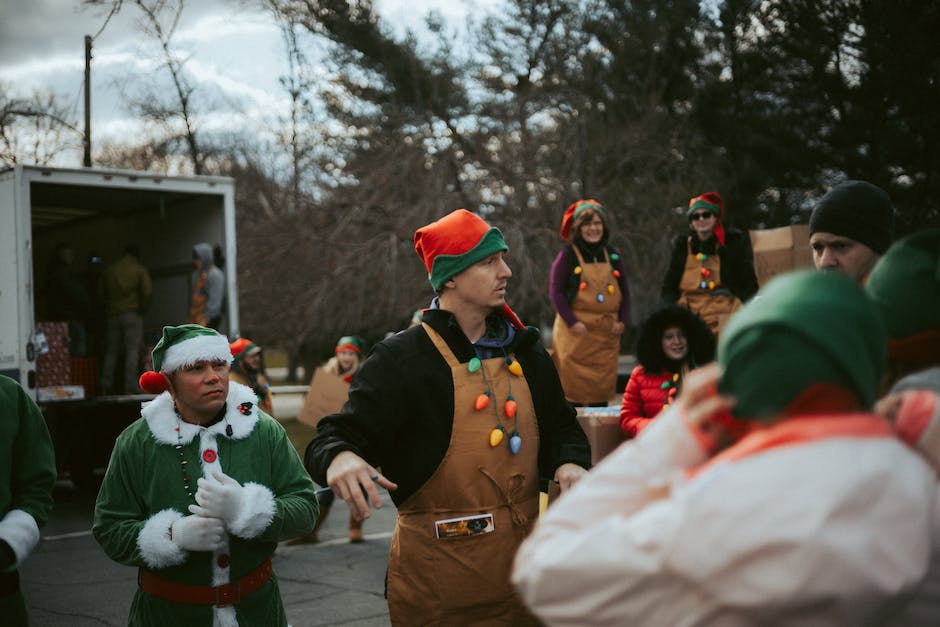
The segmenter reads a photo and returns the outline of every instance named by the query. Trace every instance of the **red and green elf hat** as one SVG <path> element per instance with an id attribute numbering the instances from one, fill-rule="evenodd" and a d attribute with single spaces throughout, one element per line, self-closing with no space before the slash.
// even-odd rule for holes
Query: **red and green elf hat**
<path id="1" fill-rule="evenodd" d="M 230 350 L 235 361 L 239 361 L 244 357 L 261 351 L 261 347 L 257 345 L 247 338 L 240 338 L 230 344 Z"/>
<path id="2" fill-rule="evenodd" d="M 426 266 L 432 288 L 438 293 L 446 281 L 488 256 L 498 252 L 506 252 L 508 248 L 499 229 L 490 226 L 478 216 L 463 209 L 459 209 L 444 217 L 417 230 L 414 235 L 415 250 Z"/>
<path id="3" fill-rule="evenodd" d="M 888 330 L 888 351 L 892 361 L 918 366 L 940 363 L 940 278 L 940 228 L 915 233 L 893 244 L 877 263 L 866 281 L 865 290 L 875 303 Z"/>
<path id="4" fill-rule="evenodd" d="M 717 222 L 714 229 L 714 233 L 720 244 L 724 245 L 725 241 L 725 234 L 721 220 L 723 216 L 723 200 L 717 192 L 706 192 L 698 196 L 691 198 L 689 202 L 689 207 L 687 211 L 687 217 L 690 221 L 693 214 L 699 210 L 707 210 L 713 213 L 717 217 Z"/>
<path id="5" fill-rule="evenodd" d="M 335 353 L 345 350 L 360 354 L 364 348 L 365 342 L 360 336 L 344 336 L 339 339 L 335 348 Z"/>
<path id="6" fill-rule="evenodd" d="M 227 338 L 213 329 L 193 324 L 186 324 L 178 326 L 164 326 L 161 338 L 152 351 L 153 371 L 144 372 L 139 379 L 140 388 L 148 393 L 159 394 L 167 389 L 167 380 L 165 375 L 170 374 L 183 367 L 201 361 L 221 360 L 227 363 L 232 362 L 232 353 Z"/>
<path id="7" fill-rule="evenodd" d="M 598 201 L 591 199 L 580 199 L 568 206 L 563 216 L 560 232 L 561 237 L 565 242 L 570 241 L 572 236 L 571 230 L 576 219 L 585 209 L 592 209 L 600 213 L 605 222 L 607 221 L 607 214 L 606 210 Z"/>

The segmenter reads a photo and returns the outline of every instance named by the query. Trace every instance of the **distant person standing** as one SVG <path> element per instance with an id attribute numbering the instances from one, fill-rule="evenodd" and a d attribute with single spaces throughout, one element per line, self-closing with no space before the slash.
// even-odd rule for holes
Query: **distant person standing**
<path id="1" fill-rule="evenodd" d="M 310 383 L 298 420 L 303 423 L 316 427 L 322 417 L 339 412 L 348 398 L 348 391 L 353 378 L 362 363 L 365 341 L 360 336 L 342 336 L 336 344 L 333 357 L 315 371 Z M 336 498 L 331 490 L 319 493 L 317 497 L 320 511 L 315 527 L 311 533 L 288 541 L 289 545 L 319 542 L 318 534 Z M 348 530 L 348 538 L 350 542 L 356 543 L 364 540 L 362 519 L 357 519 L 350 511 Z"/>
<path id="2" fill-rule="evenodd" d="M 45 290 L 46 294 L 46 316 L 49 321 L 66 321 L 68 325 L 70 356 L 81 357 L 87 355 L 87 340 L 84 322 L 89 316 L 91 301 L 75 265 L 75 250 L 69 243 L 61 242 L 56 245 L 47 269 Z"/>
<path id="3" fill-rule="evenodd" d="M 707 192 L 690 199 L 686 214 L 690 229 L 675 238 L 668 268 L 661 287 L 661 299 L 664 304 L 676 303 L 691 310 L 702 318 L 717 336 L 734 312 L 758 291 L 758 283 L 754 268 L 753 253 L 748 233 L 723 226 L 723 200 L 717 192 Z"/>
<path id="4" fill-rule="evenodd" d="M 193 262 L 195 268 L 192 279 L 192 290 L 188 322 L 205 326 L 218 330 L 221 324 L 225 287 L 225 279 L 223 271 L 214 264 L 213 247 L 209 244 L 204 242 L 195 245 L 192 250 Z"/>
<path id="5" fill-rule="evenodd" d="M 35 548 L 40 540 L 39 528 L 46 522 L 53 506 L 53 485 L 56 479 L 56 468 L 53 446 L 41 412 L 35 403 L 13 379 L 0 375 L 0 458 L 3 462 L 0 466 L 0 623 L 10 627 L 25 627 L 28 623 L 26 605 L 20 589 L 17 569 Z"/>
<path id="6" fill-rule="evenodd" d="M 873 184 L 863 181 L 850 180 L 837 185 L 821 198 L 813 210 L 809 221 L 810 245 L 816 270 L 837 271 L 863 283 L 877 262 L 891 244 L 894 228 L 894 210 L 892 202 L 886 192 Z"/>
<path id="7" fill-rule="evenodd" d="M 552 334 L 555 361 L 566 398 L 574 405 L 605 406 L 615 397 L 621 335 L 630 321 L 630 297 L 625 268 L 618 250 L 609 245 L 610 227 L 607 209 L 593 199 L 582 199 L 571 204 L 564 213 L 560 233 L 566 244 L 554 259 L 550 277 L 549 294 L 556 312 Z"/>
<path id="8" fill-rule="evenodd" d="M 250 387 L 258 397 L 258 402 L 261 409 L 270 415 L 273 415 L 272 409 L 273 405 L 269 382 L 262 363 L 262 348 L 247 338 L 241 338 L 230 344 L 233 360 L 230 375 L 231 380 Z"/>
<path id="9" fill-rule="evenodd" d="M 140 356 L 143 332 L 143 314 L 149 306 L 152 295 L 152 286 L 150 274 L 140 261 L 139 247 L 135 244 L 130 244 L 125 247 L 122 257 L 107 267 L 103 279 L 107 313 L 107 338 L 101 378 L 102 390 L 105 394 L 116 392 L 113 383 L 118 352 L 123 345 L 124 351 L 123 389 L 124 394 L 137 393 L 137 382 L 140 365 Z"/>

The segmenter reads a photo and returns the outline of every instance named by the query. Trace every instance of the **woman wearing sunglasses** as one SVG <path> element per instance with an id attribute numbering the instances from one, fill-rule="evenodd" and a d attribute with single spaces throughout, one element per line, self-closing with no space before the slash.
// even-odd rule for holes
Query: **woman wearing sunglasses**
<path id="1" fill-rule="evenodd" d="M 753 254 L 748 235 L 735 229 L 724 229 L 722 224 L 723 202 L 718 192 L 707 192 L 690 200 L 687 215 L 689 222 L 689 232 L 676 238 L 668 269 L 661 288 L 661 298 L 664 303 L 677 303 L 688 308 L 700 316 L 717 336 L 732 313 L 757 292 L 758 284 L 754 269 Z"/>

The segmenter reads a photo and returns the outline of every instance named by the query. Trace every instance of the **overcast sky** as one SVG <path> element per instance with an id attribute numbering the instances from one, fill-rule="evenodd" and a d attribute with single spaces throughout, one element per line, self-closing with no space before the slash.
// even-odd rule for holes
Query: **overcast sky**
<path id="1" fill-rule="evenodd" d="M 190 55 L 185 68 L 200 85 L 211 86 L 201 92 L 214 94 L 211 126 L 217 127 L 277 112 L 287 105 L 277 79 L 285 72 L 283 41 L 272 19 L 250 0 L 189 0 L 173 43 L 176 50 Z M 27 96 L 35 87 L 53 91 L 72 112 L 70 118 L 79 123 L 83 116 L 84 35 L 96 35 L 103 26 L 107 12 L 99 7 L 84 7 L 79 0 L 0 0 L 0 85 L 15 96 Z M 153 71 L 160 58 L 135 26 L 140 11 L 127 1 L 123 8 L 94 40 L 92 70 L 93 137 L 99 140 L 135 133 L 136 121 L 130 114 L 121 95 L 124 90 L 133 88 L 134 82 Z M 400 31 L 407 27 L 421 32 L 424 16 L 431 10 L 438 11 L 459 25 L 467 15 L 496 4 L 500 0 L 375 0 L 376 10 L 385 21 Z M 230 108 L 237 101 L 238 112 Z"/>

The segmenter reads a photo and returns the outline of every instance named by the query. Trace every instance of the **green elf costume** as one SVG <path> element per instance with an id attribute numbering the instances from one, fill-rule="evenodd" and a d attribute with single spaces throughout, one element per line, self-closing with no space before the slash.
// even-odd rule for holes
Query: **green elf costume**
<path id="1" fill-rule="evenodd" d="M 39 408 L 16 381 L 0 374 L 0 459 L 4 460 L 0 467 L 0 623 L 13 627 L 27 626 L 28 622 L 25 602 L 19 586 L 18 567 L 36 547 L 40 539 L 39 528 L 46 522 L 53 506 L 52 488 L 56 478 L 56 467 L 52 442 Z"/>
<path id="2" fill-rule="evenodd" d="M 128 618 L 129 625 L 167 625 L 266 626 L 287 624 L 271 557 L 279 541 L 309 532 L 318 514 L 313 485 L 281 425 L 257 407 L 257 396 L 249 387 L 229 381 L 227 399 L 215 421 L 205 426 L 184 421 L 178 413 L 174 397 L 166 390 L 167 376 L 200 362 L 232 362 L 228 339 L 211 329 L 190 324 L 164 328 L 162 338 L 151 353 L 155 371 L 141 376 L 141 389 L 160 395 L 142 406 L 142 417 L 119 435 L 95 506 L 93 535 L 108 555 L 117 562 L 139 568 L 139 585 Z M 205 496 L 209 494 L 232 496 L 214 513 Z M 210 541 L 205 541 L 206 529 L 221 522 L 225 529 Z"/>

